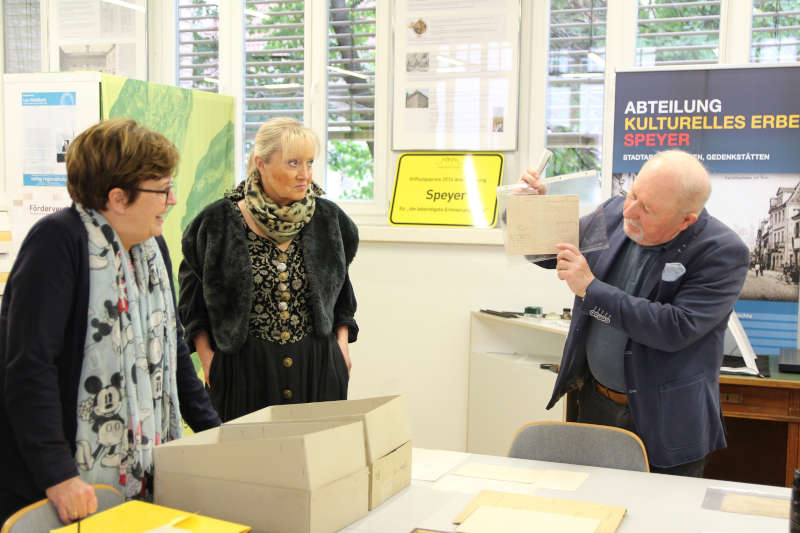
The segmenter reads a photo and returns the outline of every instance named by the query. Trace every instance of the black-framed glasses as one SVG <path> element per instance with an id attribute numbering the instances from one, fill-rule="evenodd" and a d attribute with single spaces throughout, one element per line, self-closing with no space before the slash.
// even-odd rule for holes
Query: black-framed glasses
<path id="1" fill-rule="evenodd" d="M 163 190 L 155 189 L 150 189 L 134 187 L 130 188 L 130 190 L 135 190 L 135 191 L 151 193 L 159 194 L 163 194 L 165 199 L 165 206 L 168 205 L 169 196 L 173 190 L 172 185 L 168 188 Z"/>

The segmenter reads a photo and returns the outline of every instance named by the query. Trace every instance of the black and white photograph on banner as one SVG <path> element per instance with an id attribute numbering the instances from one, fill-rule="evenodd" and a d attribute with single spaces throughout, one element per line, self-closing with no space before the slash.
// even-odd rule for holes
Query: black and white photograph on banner
<path id="1" fill-rule="evenodd" d="M 750 249 L 750 268 L 740 298 L 747 300 L 762 300 L 782 302 L 796 302 L 798 298 L 798 259 L 800 255 L 800 175 L 783 174 L 763 175 L 732 174 L 728 175 L 712 175 L 712 193 L 706 206 L 709 212 L 721 220 L 738 234 Z"/>

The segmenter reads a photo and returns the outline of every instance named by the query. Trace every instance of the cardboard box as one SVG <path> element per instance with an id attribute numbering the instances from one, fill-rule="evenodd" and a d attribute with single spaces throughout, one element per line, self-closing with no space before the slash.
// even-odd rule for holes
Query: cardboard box
<path id="1" fill-rule="evenodd" d="M 278 405 L 265 408 L 228 422 L 226 426 L 253 423 L 313 420 L 337 422 L 363 421 L 366 462 L 370 470 L 370 487 L 369 510 L 373 509 L 391 496 L 410 484 L 411 476 L 411 454 L 410 429 L 406 399 L 401 396 L 387 396 L 363 399 L 299 404 Z"/>
<path id="2" fill-rule="evenodd" d="M 367 514 L 368 505 L 369 475 L 365 464 L 364 431 L 362 421 L 323 420 L 310 422 L 252 423 L 225 425 L 158 446 L 154 450 L 155 472 L 154 500 L 156 504 L 250 525 L 254 532 L 309 533 L 335 532 Z"/>

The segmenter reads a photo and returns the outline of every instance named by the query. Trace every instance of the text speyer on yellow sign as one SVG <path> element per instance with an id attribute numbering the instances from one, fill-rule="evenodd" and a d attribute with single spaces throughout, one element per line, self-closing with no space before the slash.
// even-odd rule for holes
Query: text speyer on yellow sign
<path id="1" fill-rule="evenodd" d="M 472 227 L 493 227 L 497 217 L 496 187 L 501 183 L 503 166 L 503 154 L 494 152 L 469 153 L 465 152 L 409 152 L 401 155 L 398 160 L 391 206 L 389 214 L 389 222 L 394 225 L 449 226 Z"/>

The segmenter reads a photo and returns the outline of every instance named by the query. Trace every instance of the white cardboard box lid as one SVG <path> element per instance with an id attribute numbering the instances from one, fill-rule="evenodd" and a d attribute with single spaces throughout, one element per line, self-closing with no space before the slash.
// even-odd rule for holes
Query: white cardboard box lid
<path id="1" fill-rule="evenodd" d="M 311 420 L 327 420 L 344 422 L 350 420 L 363 420 L 367 459 L 370 464 L 379 458 L 384 456 L 411 439 L 411 434 L 406 397 L 399 395 L 354 400 L 347 400 L 298 404 L 279 405 L 267 407 L 231 421 L 225 425 L 259 422 L 271 422 Z"/>
<path id="2" fill-rule="evenodd" d="M 313 489 L 350 474 L 366 466 L 363 432 L 363 425 L 360 421 L 343 423 L 339 421 L 328 420 L 311 422 L 295 422 L 272 424 L 243 424 L 237 428 L 220 427 L 207 430 L 154 448 L 154 459 L 156 472 L 190 473 L 198 476 L 254 483 L 286 488 Z"/>

